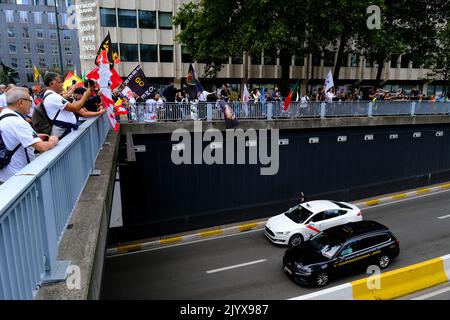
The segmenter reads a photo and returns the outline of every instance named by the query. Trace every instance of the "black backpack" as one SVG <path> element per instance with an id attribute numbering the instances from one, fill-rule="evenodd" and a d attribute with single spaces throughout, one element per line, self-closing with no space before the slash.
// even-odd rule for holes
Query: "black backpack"
<path id="1" fill-rule="evenodd" d="M 44 96 L 42 100 L 35 108 L 33 112 L 32 119 L 32 126 L 34 130 L 38 133 L 47 134 L 47 135 L 51 135 L 53 125 L 61 110 L 58 110 L 58 111 L 52 121 L 50 118 L 49 118 L 44 106 L 44 102 L 45 98 L 52 94 L 52 92 L 50 92 L 45 95 Z"/>
<path id="2" fill-rule="evenodd" d="M 11 151 L 7 149 L 0 132 L 0 169 L 2 169 L 6 167 L 10 162 L 12 158 L 12 157 L 19 148 L 21 145 L 20 143 Z M 13 116 L 17 116 L 19 115 L 9 113 L 4 115 L 0 117 L 0 121 L 5 118 L 8 117 Z"/>

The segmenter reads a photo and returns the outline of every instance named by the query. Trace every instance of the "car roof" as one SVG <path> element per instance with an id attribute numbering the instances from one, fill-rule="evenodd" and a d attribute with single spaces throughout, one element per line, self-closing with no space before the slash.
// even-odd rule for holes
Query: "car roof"
<path id="1" fill-rule="evenodd" d="M 311 201 L 303 203 L 301 205 L 313 213 L 313 214 L 327 210 L 334 209 L 342 209 L 338 205 L 328 200 L 314 200 L 316 201 Z"/>
<path id="2" fill-rule="evenodd" d="M 390 230 L 385 226 L 377 222 L 368 220 L 363 220 L 365 221 L 353 222 L 342 225 L 336 226 L 324 231 L 328 235 L 332 237 L 341 238 L 343 241 L 369 233 L 384 231 Z"/>

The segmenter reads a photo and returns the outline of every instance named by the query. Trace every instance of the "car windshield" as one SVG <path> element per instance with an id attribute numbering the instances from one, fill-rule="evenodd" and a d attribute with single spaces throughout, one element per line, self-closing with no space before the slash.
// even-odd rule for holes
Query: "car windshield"
<path id="1" fill-rule="evenodd" d="M 312 215 L 312 212 L 301 206 L 295 206 L 297 207 L 290 208 L 285 214 L 285 215 L 296 223 L 303 223 L 308 217 Z"/>
<path id="2" fill-rule="evenodd" d="M 342 241 L 336 238 L 331 237 L 325 233 L 322 232 L 310 240 L 310 244 L 319 252 L 325 257 L 329 259 L 331 259 L 342 246 Z"/>

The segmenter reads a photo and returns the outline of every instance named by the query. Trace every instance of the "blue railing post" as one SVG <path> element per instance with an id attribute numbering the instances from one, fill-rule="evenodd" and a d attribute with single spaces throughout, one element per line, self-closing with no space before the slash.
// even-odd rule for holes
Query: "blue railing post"
<path id="1" fill-rule="evenodd" d="M 212 110 L 212 105 L 213 104 L 209 103 L 207 105 L 207 122 L 211 122 L 212 120 L 213 113 Z"/>
<path id="2" fill-rule="evenodd" d="M 373 104 L 374 103 L 370 102 L 368 104 L 368 117 L 372 117 L 373 115 Z"/>
<path id="3" fill-rule="evenodd" d="M 67 278 L 67 270 L 70 265 L 70 261 L 57 261 L 58 248 L 60 235 L 58 235 L 57 230 L 56 215 L 54 203 L 54 198 L 62 195 L 58 192 L 54 192 L 54 187 L 51 181 L 50 173 L 48 170 L 40 179 L 41 186 L 39 192 L 42 198 L 43 210 L 45 207 L 45 225 L 44 236 L 46 240 L 47 250 L 47 255 L 44 257 L 45 261 L 45 269 L 46 273 L 42 279 L 42 283 L 47 283 L 63 281 Z"/>
<path id="4" fill-rule="evenodd" d="M 325 118 L 326 110 L 326 104 L 322 102 L 320 106 L 321 107 L 320 112 L 320 116 L 323 120 Z"/>
<path id="5" fill-rule="evenodd" d="M 416 103 L 414 100 L 411 104 L 411 116 L 414 116 L 415 114 Z"/>
<path id="6" fill-rule="evenodd" d="M 267 103 L 267 120 L 272 120 L 273 116 L 273 106 L 270 102 L 268 105 Z"/>

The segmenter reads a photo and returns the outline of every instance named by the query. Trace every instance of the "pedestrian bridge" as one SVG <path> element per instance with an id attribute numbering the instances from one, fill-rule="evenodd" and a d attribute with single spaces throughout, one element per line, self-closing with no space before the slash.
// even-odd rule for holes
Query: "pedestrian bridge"
<path id="1" fill-rule="evenodd" d="M 80 128 L 63 139 L 57 147 L 43 154 L 0 187 L 0 299 L 98 299 L 100 295 L 104 258 L 108 237 L 111 233 L 108 229 L 117 164 L 126 159 L 127 162 L 140 161 L 139 146 L 146 139 L 154 137 L 160 139 L 167 134 L 171 145 L 169 133 L 178 128 L 184 128 L 193 132 L 193 121 L 186 121 L 150 123 L 123 123 L 120 134 L 112 132 L 106 116 L 100 118 L 88 120 Z M 319 111 L 312 114 L 288 114 L 278 119 L 269 105 L 265 119 L 241 119 L 241 128 L 246 129 L 251 128 L 278 129 L 282 132 L 295 132 L 303 130 L 309 134 L 315 129 L 319 136 L 320 129 L 329 132 L 336 129 L 341 134 L 355 127 L 363 133 L 373 130 L 400 130 L 407 135 L 418 127 L 423 133 L 424 142 L 444 136 L 443 140 L 432 140 L 443 160 L 449 156 L 450 119 L 449 115 L 450 103 L 428 103 L 421 105 L 417 102 L 396 102 L 394 111 L 388 109 L 389 103 L 359 103 L 354 105 L 346 104 L 347 112 L 341 112 L 338 105 L 310 104 Z M 417 169 L 420 175 L 409 176 L 411 184 L 434 182 L 440 179 L 449 180 L 450 161 L 436 161 L 429 168 L 424 165 Z M 205 105 L 204 130 L 211 128 L 225 129 L 222 120 L 215 121 L 212 116 L 214 106 Z M 331 159 L 336 147 L 323 152 Z M 386 150 L 394 150 L 395 146 L 388 146 L 389 138 L 386 142 Z M 425 144 L 416 144 L 415 149 L 425 148 Z M 385 114 L 377 114 L 377 110 L 390 110 Z M 115 234 L 116 241 L 120 241 L 120 234 Z M 350 110 L 359 110 L 357 115 Z M 150 149 L 149 157 L 155 149 Z M 224 201 L 217 199 L 222 206 Z M 321 176 L 322 184 L 326 182 Z"/>

